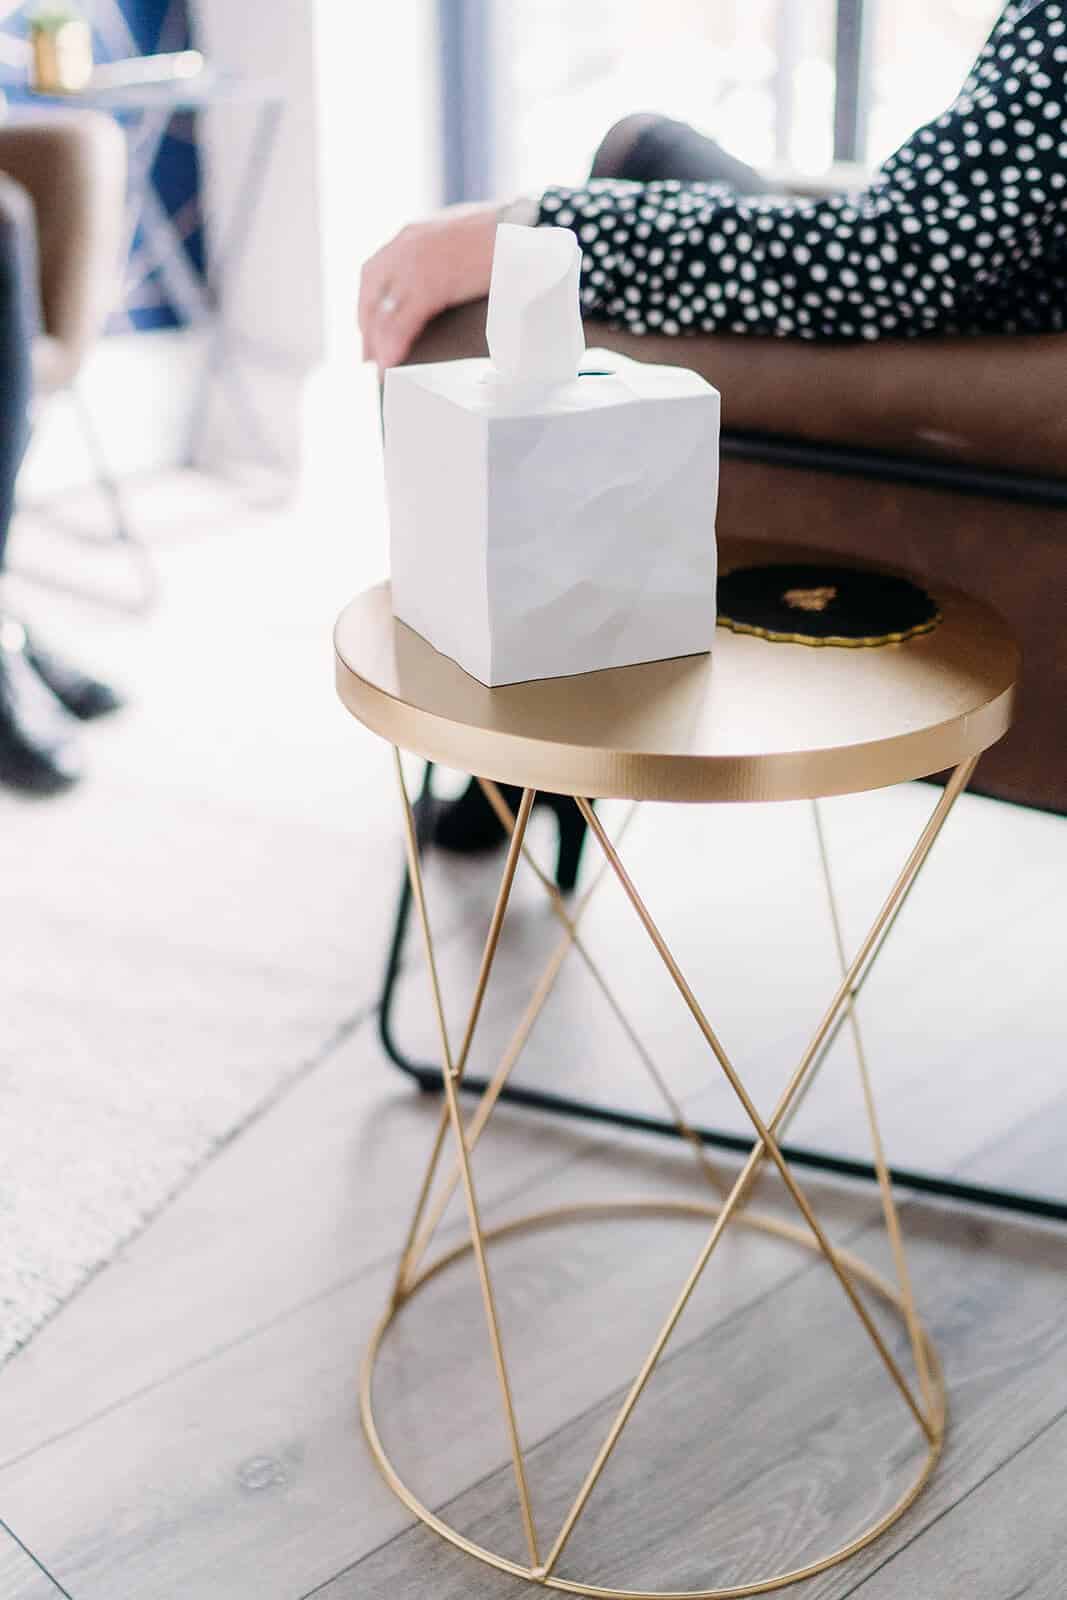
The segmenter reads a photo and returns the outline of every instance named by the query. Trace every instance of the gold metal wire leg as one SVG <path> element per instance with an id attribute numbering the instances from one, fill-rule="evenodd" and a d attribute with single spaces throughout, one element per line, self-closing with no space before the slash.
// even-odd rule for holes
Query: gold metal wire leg
<path id="1" fill-rule="evenodd" d="M 915 845 L 872 926 L 848 968 L 779 1102 L 771 1122 L 783 1134 L 807 1087 L 802 1080 L 817 1069 L 846 1014 L 844 1007 L 847 999 L 857 1000 L 892 929 L 933 847 L 959 796 L 967 786 L 979 758 L 974 756 L 955 768 Z M 783 1114 L 776 1123 L 779 1108 Z"/>
<path id="2" fill-rule="evenodd" d="M 666 1105 L 682 1137 L 690 1144 L 703 1175 L 716 1193 L 725 1196 L 730 1186 L 715 1166 L 655 1062 L 578 933 L 579 925 L 597 888 L 611 867 L 604 858 L 572 914 L 553 879 L 542 869 L 524 841 L 522 855 L 547 892 L 554 913 L 565 929 L 546 965 L 525 1010 L 467 1125 L 466 1140 L 468 1154 L 474 1149 L 545 1004 L 571 948 L 576 948 Z M 404 1294 L 428 1248 L 460 1179 L 458 1161 L 452 1168 L 427 1212 L 427 1206 L 440 1148 L 439 1141 L 426 1174 L 397 1274 L 396 1293 Z M 479 784 L 509 837 L 515 828 L 515 817 L 495 782 L 479 778 Z M 615 844 L 618 849 L 637 812 L 636 804 L 630 807 L 616 835 Z M 439 1123 L 438 1140 L 443 1140 L 448 1115 Z"/>
<path id="3" fill-rule="evenodd" d="M 521 837 L 509 850 L 481 961 L 473 998 L 459 1054 L 444 1072 L 458 1082 L 464 1073 L 503 924 L 504 914 L 510 893 L 534 796 L 530 790 Z M 394 1295 L 402 1295 L 405 1280 L 409 1273 L 417 1232 L 434 1180 L 449 1121 L 450 1112 L 446 1096 L 440 1115 L 431 1154 L 402 1251 L 394 1285 Z M 435 974 L 431 972 L 438 1027 L 447 1049 L 447 1030 Z M 396 769 L 404 800 L 406 817 L 411 813 L 399 750 L 394 747 Z M 416 865 L 419 864 L 416 839 Z M 418 881 L 421 889 L 421 867 Z"/>
<path id="4" fill-rule="evenodd" d="M 494 784 L 482 785 L 512 838 L 459 1057 L 451 1057 L 419 864 L 414 821 L 397 752 L 397 771 L 403 798 L 409 871 L 423 936 L 443 1051 L 446 1104 L 409 1236 L 401 1285 L 377 1330 L 361 1376 L 361 1407 L 370 1445 L 391 1486 L 417 1515 L 456 1545 L 506 1571 L 554 1589 L 589 1595 L 645 1600 L 645 1592 L 610 1590 L 556 1576 L 558 1560 L 729 1221 L 795 1240 L 821 1255 L 830 1265 L 925 1438 L 928 1457 L 915 1482 L 890 1511 L 842 1548 L 796 1571 L 730 1589 L 676 1592 L 673 1600 L 717 1600 L 762 1592 L 820 1572 L 870 1543 L 913 1502 L 930 1475 L 943 1443 L 945 1412 L 943 1382 L 933 1347 L 919 1320 L 905 1258 L 855 1003 L 950 811 L 973 771 L 974 759 L 958 766 L 854 958 L 847 962 L 825 836 L 817 807 L 814 816 L 842 981 L 768 1120 L 764 1123 L 619 857 L 618 850 L 587 800 L 575 801 L 604 854 L 602 868 L 572 915 L 545 873 L 531 863 L 550 895 L 564 931 L 468 1129 L 463 1129 L 457 1087 L 466 1063 L 496 951 L 518 860 L 526 853 L 525 834 L 534 796 L 526 790 L 515 818 Z M 571 947 L 576 948 L 628 1033 L 684 1132 L 684 1118 L 577 933 L 590 895 L 609 867 L 614 873 L 756 1131 L 756 1145 L 721 1205 L 660 1207 L 663 1211 L 708 1216 L 714 1222 L 671 1310 L 615 1418 L 544 1562 L 540 1563 L 523 1459 L 486 1258 L 486 1239 L 540 1224 L 551 1216 L 522 1219 L 487 1233 L 481 1224 L 470 1168 L 470 1153 Z M 415 1499 L 389 1464 L 373 1421 L 370 1387 L 375 1353 L 402 1300 L 469 1249 L 475 1256 L 506 1417 L 530 1560 L 529 1568 L 493 1554 L 455 1532 Z M 897 1288 L 892 1290 L 858 1259 L 832 1245 L 782 1155 L 777 1136 L 812 1081 L 839 1026 L 846 1022 L 853 1032 L 886 1223 L 896 1266 Z M 924 1403 L 921 1408 L 857 1292 L 860 1281 L 899 1307 L 908 1331 Z M 763 1161 L 774 1162 L 806 1226 L 738 1213 Z M 416 1265 L 455 1186 L 461 1180 L 467 1203 L 471 1239 L 417 1271 Z M 457 1144 L 457 1163 L 426 1227 L 419 1232 L 448 1126 Z M 558 1216 L 609 1214 L 620 1207 L 563 1208 Z M 650 1210 L 648 1203 L 621 1212 Z"/>
<path id="5" fill-rule="evenodd" d="M 930 1374 L 901 1233 L 900 1223 L 885 1155 L 870 1073 L 855 1000 L 849 992 L 846 1007 L 863 1094 L 884 1219 L 889 1239 L 909 1337 L 927 1416 L 933 1419 L 934 1401 Z M 848 969 L 839 907 L 834 885 L 826 836 L 818 800 L 812 799 L 812 813 L 840 972 L 843 978 Z"/>
<path id="6" fill-rule="evenodd" d="M 466 1145 L 468 1153 L 472 1152 L 554 986 L 565 959 L 575 940 L 578 926 L 595 892 L 609 870 L 609 863 L 603 859 L 594 877 L 581 896 L 573 916 L 566 912 L 566 928 L 548 961 L 512 1036 L 466 1127 Z M 433 1169 L 428 1169 L 426 1183 L 420 1193 L 412 1228 L 402 1257 L 398 1280 L 402 1291 L 406 1289 L 429 1245 L 460 1179 L 458 1159 L 440 1189 L 416 1237 L 414 1230 L 425 1210 Z M 515 830 L 515 818 L 500 796 L 507 818 L 504 826 L 509 836 Z M 637 809 L 632 806 L 618 832 L 617 843 L 623 838 Z M 543 881 L 545 877 L 523 843 L 522 855 Z M 553 882 L 552 891 L 558 898 L 558 890 Z"/>
<path id="7" fill-rule="evenodd" d="M 664 1102 L 681 1136 L 691 1147 L 703 1175 L 717 1194 L 726 1195 L 730 1185 L 711 1160 L 699 1135 L 686 1118 L 680 1103 L 621 1005 L 603 973 L 577 932 L 577 917 L 572 918 L 557 886 L 531 855 L 528 848 L 524 848 L 524 856 L 547 892 L 554 913 L 570 933 L 570 941 L 593 979 Z M 512 832 L 515 819 L 498 786 L 490 780 L 479 779 L 480 785 L 506 832 Z M 615 840 L 616 850 L 637 810 L 636 803 L 630 810 Z M 599 883 L 608 863 L 604 860 L 594 882 Z"/>
<path id="8" fill-rule="evenodd" d="M 915 1400 L 905 1379 L 837 1256 L 836 1252 L 782 1155 L 772 1132 L 762 1119 L 686 979 L 587 801 L 579 799 L 579 807 L 596 825 L 597 837 L 608 856 L 623 888 L 638 914 L 649 936 L 756 1131 L 758 1143 L 725 1203 L 720 1221 L 724 1227 L 748 1184 L 747 1167 L 755 1164 L 766 1154 L 773 1160 L 795 1203 L 819 1242 L 827 1259 L 923 1432 L 929 1435 L 930 1428 Z"/>
<path id="9" fill-rule="evenodd" d="M 804 1081 L 836 1017 L 869 959 L 886 935 L 957 796 L 973 771 L 973 760 L 958 768 L 854 961 L 843 974 L 841 984 L 776 1109 L 769 1125 L 765 1125 L 588 800 L 577 798 L 578 805 L 690 1011 L 756 1130 L 758 1141 L 723 1206 L 679 1296 L 639 1372 L 566 1517 L 545 1564 L 545 1574 L 551 1574 L 605 1466 L 725 1228 L 748 1189 L 763 1159 L 769 1155 L 884 1364 L 929 1444 L 936 1442 L 939 1430 L 916 1399 L 843 1264 L 784 1160 L 773 1133 Z"/>
<path id="10" fill-rule="evenodd" d="M 423 886 L 415 824 L 398 748 L 393 747 L 404 820 L 409 874 L 423 937 L 426 958 L 440 1035 L 446 1108 L 457 1146 L 468 1216 L 492 1352 L 500 1386 L 523 1523 L 532 1566 L 538 1568 L 540 1557 L 520 1438 L 502 1342 L 476 1194 L 459 1106 L 457 1084 L 468 1054 L 493 963 L 535 793 L 527 788 L 523 794 L 492 918 L 460 1055 L 453 1064 Z M 441 1138 L 434 1141 L 431 1171 L 440 1153 Z"/>
<path id="11" fill-rule="evenodd" d="M 456 1548 L 513 1577 L 539 1583 L 549 1590 L 595 1597 L 599 1600 L 736 1600 L 779 1589 L 827 1571 L 872 1544 L 912 1506 L 930 1478 L 942 1450 L 943 1434 L 927 1444 L 926 1456 L 913 1481 L 877 1519 L 844 1544 L 799 1567 L 749 1582 L 724 1587 L 664 1591 L 620 1589 L 590 1584 L 524 1566 L 481 1545 L 448 1524 L 417 1498 L 400 1476 L 386 1452 L 375 1421 L 373 1402 L 373 1374 L 382 1343 L 397 1314 L 397 1306 L 389 1305 L 373 1333 L 360 1370 L 360 1412 L 369 1447 L 388 1486 L 417 1518 Z M 703 1220 L 716 1216 L 717 1203 L 639 1200 L 632 1202 L 562 1206 L 515 1219 L 487 1231 L 486 1239 L 512 1238 L 542 1228 L 607 1218 L 691 1218 Z M 736 1218 L 736 1227 L 778 1237 L 819 1255 L 819 1245 L 805 1226 L 745 1211 Z M 858 1256 L 846 1255 L 853 1275 L 892 1307 L 902 1310 L 898 1291 Z M 469 1241 L 453 1247 L 421 1269 L 412 1285 L 412 1294 L 473 1250 Z M 936 1351 L 924 1330 L 930 1366 L 942 1414 L 944 1409 L 944 1383 Z"/>
<path id="12" fill-rule="evenodd" d="M 768 1120 L 771 1133 L 782 1134 L 814 1080 L 845 1013 L 845 1003 L 858 997 L 888 936 L 960 793 L 965 789 L 977 760 L 976 756 L 955 769 L 900 874 L 842 980 Z M 741 1204 L 755 1179 L 766 1153 L 758 1142 L 740 1175 L 741 1194 L 737 1203 Z"/>
<path id="13" fill-rule="evenodd" d="M 864 980 L 958 796 L 967 783 L 976 762 L 972 760 L 958 766 L 854 960 L 847 966 L 841 949 L 842 981 L 769 1121 L 765 1126 L 589 802 L 580 798 L 576 801 L 706 1040 L 755 1127 L 759 1139 L 726 1200 L 678 1298 L 638 1374 L 567 1515 L 544 1566 L 550 1575 L 726 1226 L 748 1190 L 764 1157 L 770 1156 L 890 1374 L 931 1446 L 939 1439 L 940 1421 L 936 1417 L 920 1338 L 916 1359 L 926 1409 L 920 1408 L 839 1258 L 791 1173 L 773 1136 L 804 1084 L 842 1007 L 853 1003 L 854 990 Z M 906 1269 L 901 1291 L 909 1333 L 918 1325 Z M 897 1225 L 895 1251 L 903 1252 Z M 880 1143 L 876 1140 L 883 1170 L 885 1165 Z"/>

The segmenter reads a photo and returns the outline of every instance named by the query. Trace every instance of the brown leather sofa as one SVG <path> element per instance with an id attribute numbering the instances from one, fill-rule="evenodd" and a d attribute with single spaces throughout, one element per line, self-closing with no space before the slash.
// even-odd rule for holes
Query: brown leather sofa
<path id="1" fill-rule="evenodd" d="M 637 337 L 590 322 L 586 341 L 643 360 L 694 367 L 722 392 L 723 446 L 718 534 L 789 541 L 907 567 L 930 582 L 954 584 L 988 600 L 1013 624 L 1023 644 L 1024 670 L 1016 723 L 1009 735 L 983 757 L 972 788 L 1006 800 L 1067 813 L 1067 336 L 882 342 L 859 346 L 817 346 L 793 341 L 725 336 Z M 484 301 L 444 314 L 427 329 L 410 359 L 421 362 L 484 354 Z"/>

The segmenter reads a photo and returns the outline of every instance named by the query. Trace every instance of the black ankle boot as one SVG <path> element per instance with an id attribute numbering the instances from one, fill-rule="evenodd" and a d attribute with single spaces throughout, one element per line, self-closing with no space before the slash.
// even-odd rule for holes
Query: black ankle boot
<path id="1" fill-rule="evenodd" d="M 0 782 L 30 793 L 51 794 L 71 786 L 82 775 L 73 719 L 39 677 L 27 657 L 25 632 L 20 624 L 0 618 Z"/>
<path id="2" fill-rule="evenodd" d="M 45 648 L 32 636 L 27 636 L 25 648 L 26 658 L 47 687 L 69 712 L 80 720 L 90 720 L 118 709 L 123 705 L 121 697 L 108 685 L 88 675 Z"/>
<path id="3" fill-rule="evenodd" d="M 481 854 L 495 849 L 503 844 L 506 834 L 478 781 L 472 778 L 466 790 L 455 800 L 441 805 L 434 822 L 432 837 L 438 847 L 456 854 Z M 557 818 L 558 846 L 555 879 L 560 892 L 568 893 L 575 888 L 587 826 L 572 798 L 538 791 L 534 805 L 551 810 Z M 520 787 L 499 785 L 501 794 L 513 813 L 517 812 L 522 793 Z"/>

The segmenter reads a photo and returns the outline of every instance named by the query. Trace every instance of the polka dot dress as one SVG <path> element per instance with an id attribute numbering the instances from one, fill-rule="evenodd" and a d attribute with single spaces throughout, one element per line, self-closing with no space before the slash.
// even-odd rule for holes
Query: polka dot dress
<path id="1" fill-rule="evenodd" d="M 727 332 L 839 341 L 930 335 L 1063 331 L 1067 306 L 1067 4 L 1027 0 L 1007 6 L 951 108 L 900 146 L 862 192 L 813 201 L 739 195 L 722 183 L 596 180 L 579 189 L 551 188 L 540 200 L 539 223 L 571 227 L 583 246 L 581 295 L 584 314 L 613 321 L 635 333 Z"/>

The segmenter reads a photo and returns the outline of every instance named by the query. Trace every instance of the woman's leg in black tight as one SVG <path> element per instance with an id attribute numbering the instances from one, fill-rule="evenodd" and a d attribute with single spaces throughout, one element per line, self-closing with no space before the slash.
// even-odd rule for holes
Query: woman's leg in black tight
<path id="1" fill-rule="evenodd" d="M 61 707 L 83 721 L 116 709 L 121 700 L 109 686 L 84 673 L 50 651 L 16 623 L 3 623 L 3 593 L 0 587 L 0 751 L 0 779 L 43 789 L 66 785 L 77 773 L 65 714 L 58 723 Z M 42 327 L 36 223 L 32 200 L 18 184 L 0 174 L 0 583 L 2 587 L 4 556 L 14 509 L 16 481 L 31 431 L 33 345 Z"/>
<path id="2" fill-rule="evenodd" d="M 711 181 L 725 183 L 742 195 L 771 192 L 773 186 L 754 169 L 732 155 L 714 140 L 702 134 L 687 124 L 660 115 L 639 113 L 623 119 L 610 130 L 596 152 L 590 176 L 621 178 L 643 183 L 670 177 L 684 182 Z"/>
<path id="3" fill-rule="evenodd" d="M 0 570 L 12 519 L 17 475 L 29 440 L 32 393 L 32 346 L 41 325 L 36 230 L 32 203 L 23 189 L 7 178 L 0 178 Z"/>
<path id="4" fill-rule="evenodd" d="M 32 391 L 32 346 L 40 325 L 36 231 L 32 202 L 21 188 L 5 178 L 0 178 L 0 575 L 13 512 L 17 476 L 29 438 Z M 81 768 L 70 716 L 44 682 L 33 661 L 25 629 L 0 611 L 0 782 L 36 794 L 56 793 L 78 780 Z"/>

